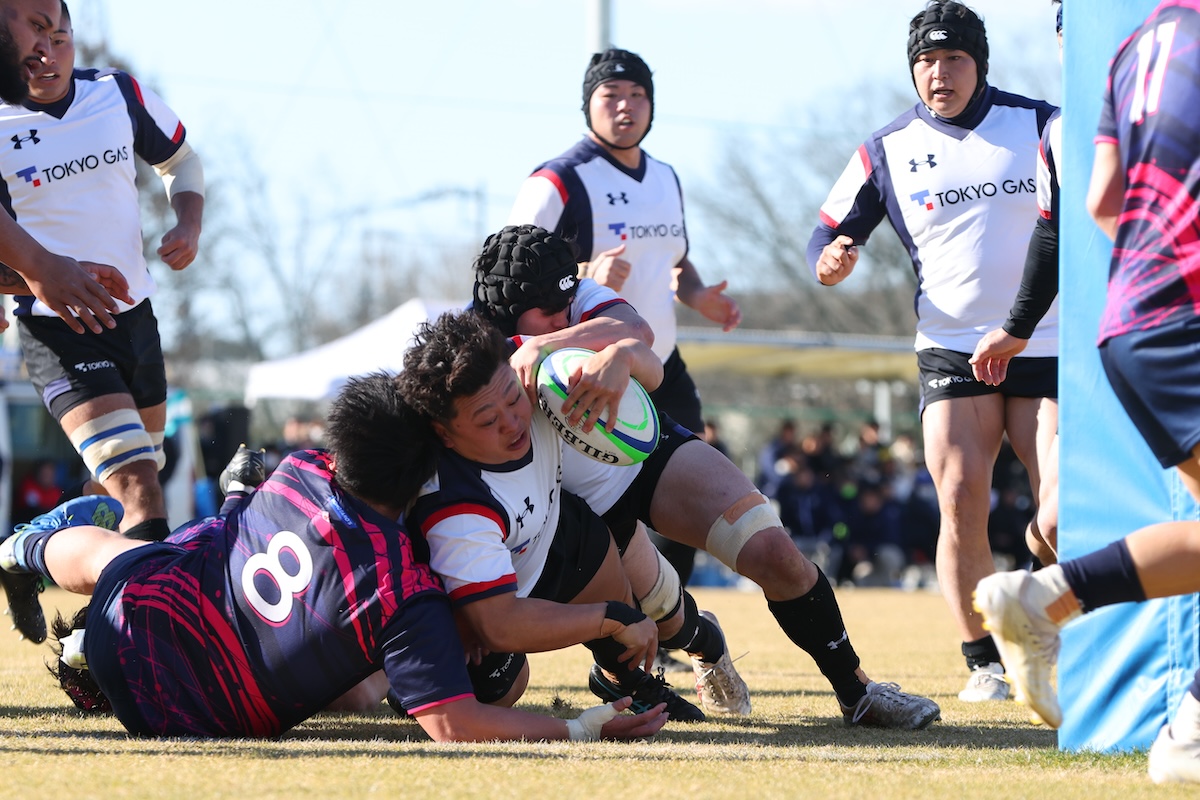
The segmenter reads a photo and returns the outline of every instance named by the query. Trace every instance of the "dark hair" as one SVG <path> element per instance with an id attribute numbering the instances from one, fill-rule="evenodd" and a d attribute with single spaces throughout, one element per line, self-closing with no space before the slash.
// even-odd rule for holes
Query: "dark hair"
<path id="1" fill-rule="evenodd" d="M 473 292 L 473 308 L 489 320 L 506 336 L 516 336 L 519 317 L 529 310 L 540 309 L 552 314 L 565 309 L 575 295 L 578 287 L 576 251 L 570 243 L 540 226 L 527 225 L 505 227 L 488 237 L 474 263 L 475 281 Z"/>
<path id="2" fill-rule="evenodd" d="M 70 14 L 68 6 L 65 0 L 60 0 L 61 11 L 61 15 L 65 17 L 70 21 Z"/>
<path id="3" fill-rule="evenodd" d="M 57 680 L 60 687 L 67 695 L 78 709 L 87 714 L 108 714 L 113 712 L 111 704 L 91 675 L 86 666 L 81 669 L 69 666 L 62 661 L 63 648 L 62 640 L 77 630 L 85 630 L 89 606 L 85 606 L 78 610 L 69 623 L 59 612 L 50 627 L 54 641 L 50 644 L 56 658 L 46 666 Z"/>
<path id="4" fill-rule="evenodd" d="M 420 415 L 403 400 L 394 375 L 382 371 L 367 375 L 352 377 L 332 402 L 326 418 L 326 443 L 333 454 L 338 485 L 365 501 L 401 508 L 408 506 L 435 470 L 436 451 L 432 433 Z"/>
<path id="5" fill-rule="evenodd" d="M 475 394 L 492 380 L 500 366 L 506 363 L 511 348 L 501 332 L 480 315 L 472 312 L 448 312 L 432 323 L 426 322 L 419 325 L 414 344 L 404 355 L 403 370 L 398 379 L 399 388 L 406 402 L 428 419 L 446 423 L 455 416 L 454 400 Z"/>
<path id="6" fill-rule="evenodd" d="M 984 22 L 972 9 L 954 0 L 930 0 L 923 11 L 917 13 L 910 22 L 908 41 L 908 60 L 910 71 L 921 53 L 942 49 L 962 50 L 972 56 L 978 71 L 977 93 L 982 90 L 988 70 L 989 50 Z"/>

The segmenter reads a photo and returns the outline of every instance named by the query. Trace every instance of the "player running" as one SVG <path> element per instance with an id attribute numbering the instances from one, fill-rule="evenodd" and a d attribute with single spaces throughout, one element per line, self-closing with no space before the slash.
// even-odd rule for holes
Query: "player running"
<path id="1" fill-rule="evenodd" d="M 936 563 L 939 582 L 956 626 L 969 675 L 958 699 L 969 702 L 1006 700 L 1010 694 L 998 649 L 971 605 L 971 592 L 979 580 L 995 570 L 987 533 L 992 469 L 1006 435 L 1027 471 L 1033 496 L 1039 498 L 1042 479 L 1052 482 L 1058 465 L 1050 456 L 1057 423 L 1057 306 L 1052 307 L 1032 334 L 1022 358 L 1011 361 L 1006 380 L 997 387 L 975 378 L 969 360 L 982 332 L 1001 326 L 1020 281 L 1033 218 L 1037 215 L 1035 175 L 1038 142 L 1054 106 L 998 90 L 987 83 L 989 49 L 984 22 L 971 8 L 953 0 L 932 0 L 909 21 L 907 63 L 920 102 L 874 133 L 854 154 L 826 200 L 808 246 L 808 263 L 819 283 L 832 287 L 850 276 L 870 235 L 886 218 L 909 251 L 918 280 L 916 349 L 921 389 L 921 419 L 927 465 L 935 485 L 940 513 Z"/>

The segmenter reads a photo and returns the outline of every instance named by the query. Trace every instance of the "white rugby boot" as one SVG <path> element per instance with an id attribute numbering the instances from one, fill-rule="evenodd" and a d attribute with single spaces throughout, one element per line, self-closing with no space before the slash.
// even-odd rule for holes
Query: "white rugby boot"
<path id="1" fill-rule="evenodd" d="M 984 616 L 984 627 L 991 632 L 1006 668 L 1009 682 L 1015 687 L 1017 699 L 1032 708 L 1033 720 L 1057 729 L 1062 724 L 1062 714 L 1051 676 L 1060 648 L 1059 632 L 1062 626 L 1082 613 L 1077 599 L 1065 579 L 1061 566 L 1054 565 L 1033 573 L 1022 571 L 997 573 L 980 580 L 974 594 L 974 608 Z"/>

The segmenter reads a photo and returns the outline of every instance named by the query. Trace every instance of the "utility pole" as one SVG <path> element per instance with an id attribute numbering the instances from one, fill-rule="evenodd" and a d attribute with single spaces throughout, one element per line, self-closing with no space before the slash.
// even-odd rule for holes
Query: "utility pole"
<path id="1" fill-rule="evenodd" d="M 588 16 L 586 29 L 587 33 L 586 47 L 588 56 L 594 53 L 601 52 L 613 46 L 612 35 L 612 0 L 588 0 L 587 7 Z"/>

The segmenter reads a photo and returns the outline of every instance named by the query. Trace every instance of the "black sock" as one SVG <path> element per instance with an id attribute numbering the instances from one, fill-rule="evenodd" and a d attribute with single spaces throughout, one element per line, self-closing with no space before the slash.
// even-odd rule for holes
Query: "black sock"
<path id="1" fill-rule="evenodd" d="M 961 651 L 965 658 L 968 668 L 972 670 L 993 663 L 1001 663 L 1001 657 L 992 636 L 988 634 L 982 638 L 968 642 L 962 642 Z"/>
<path id="2" fill-rule="evenodd" d="M 725 651 L 722 635 L 716 625 L 700 615 L 694 598 L 685 591 L 683 600 L 684 610 L 684 624 L 676 635 L 660 642 L 660 647 L 667 649 L 682 649 L 690 655 L 698 656 L 705 662 L 712 664 L 719 660 Z"/>
<path id="3" fill-rule="evenodd" d="M 853 706 L 866 694 L 866 688 L 856 674 L 860 661 L 850 642 L 834 592 L 826 576 L 818 569 L 817 582 L 808 593 L 796 599 L 785 601 L 768 601 L 768 606 L 787 637 L 812 657 L 822 673 L 830 682 L 841 704 L 848 707 Z"/>
<path id="4" fill-rule="evenodd" d="M 123 532 L 124 537 L 145 541 L 162 541 L 171 533 L 166 518 L 150 518 L 136 525 Z"/>
<path id="5" fill-rule="evenodd" d="M 1062 563 L 1064 577 L 1076 596 L 1084 613 L 1103 606 L 1126 602 L 1141 602 L 1146 600 L 1145 592 L 1124 539 L 1110 543 L 1105 547 L 1081 557 Z"/>

